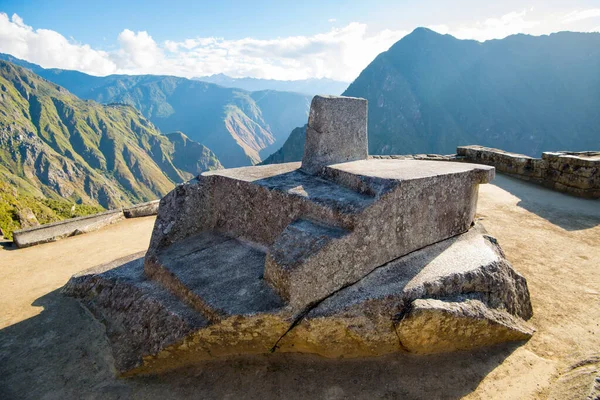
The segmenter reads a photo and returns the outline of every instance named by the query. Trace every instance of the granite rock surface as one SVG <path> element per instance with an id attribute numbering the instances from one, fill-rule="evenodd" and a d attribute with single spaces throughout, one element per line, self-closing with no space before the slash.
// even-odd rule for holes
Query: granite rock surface
<path id="1" fill-rule="evenodd" d="M 313 101 L 307 131 L 306 153 L 303 162 L 209 171 L 176 188 L 161 200 L 150 246 L 143 260 L 123 260 L 74 277 L 65 288 L 65 293 L 81 299 L 107 327 L 107 334 L 113 345 L 118 370 L 123 374 L 154 373 L 212 358 L 274 351 L 312 353 L 327 357 L 364 357 L 396 352 L 433 353 L 528 339 L 534 331 L 524 322 L 533 315 L 526 280 L 510 267 L 495 239 L 474 223 L 479 185 L 494 178 L 494 167 L 464 163 L 401 159 L 369 159 L 366 150 L 366 101 L 359 99 L 316 96 Z"/>
<path id="2" fill-rule="evenodd" d="M 485 233 L 478 224 L 468 232 L 424 248 L 381 266 L 357 282 L 334 293 L 299 315 L 261 277 L 266 252 L 232 237 L 210 234 L 193 237 L 168 250 L 161 268 L 150 275 L 144 273 L 142 253 L 84 272 L 72 278 L 62 291 L 66 294 L 78 298 L 107 326 L 107 334 L 113 347 L 117 369 L 123 374 L 155 373 L 217 357 L 270 352 L 274 351 L 312 353 L 331 358 L 377 356 L 392 352 L 434 353 L 484 346 L 506 341 L 525 341 L 534 331 L 524 321 L 532 316 L 532 311 L 525 279 L 513 270 L 494 239 Z"/>
<path id="3" fill-rule="evenodd" d="M 311 174 L 318 174 L 324 167 L 333 164 L 366 159 L 368 155 L 367 124 L 367 100 L 359 98 L 332 96 L 322 96 L 316 95 L 312 100 L 306 132 L 306 140 L 302 166 L 303 170 Z"/>

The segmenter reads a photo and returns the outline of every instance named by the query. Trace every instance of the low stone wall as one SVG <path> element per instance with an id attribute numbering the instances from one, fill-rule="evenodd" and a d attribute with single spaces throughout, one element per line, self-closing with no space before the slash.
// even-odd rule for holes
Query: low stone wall
<path id="1" fill-rule="evenodd" d="M 132 218 L 149 216 L 157 214 L 160 200 L 155 200 L 149 202 L 143 203 L 126 208 L 117 210 L 111 210 L 99 214 L 69 219 L 30 228 L 23 229 L 13 232 L 13 241 L 18 248 L 23 248 L 45 243 L 52 242 L 63 238 L 77 235 L 97 230 L 103 227 L 120 221 L 126 218 Z"/>
<path id="2" fill-rule="evenodd" d="M 13 232 L 13 241 L 18 248 L 22 248 L 55 241 L 59 239 L 93 231 L 114 223 L 119 221 L 125 218 L 122 210 L 112 210 L 103 213 L 70 219 L 20 230 Z"/>
<path id="3" fill-rule="evenodd" d="M 541 158 L 534 158 L 519 154 L 511 153 L 496 149 L 479 146 L 462 146 L 457 148 L 457 160 L 494 166 L 499 171 L 515 177 L 540 184 L 555 190 L 586 198 L 600 198 L 600 152 L 544 152 Z"/>
<path id="4" fill-rule="evenodd" d="M 149 202 L 143 203 L 126 208 L 123 209 L 123 212 L 126 218 L 132 218 L 149 216 L 153 215 L 157 215 L 160 200 L 155 200 Z"/>

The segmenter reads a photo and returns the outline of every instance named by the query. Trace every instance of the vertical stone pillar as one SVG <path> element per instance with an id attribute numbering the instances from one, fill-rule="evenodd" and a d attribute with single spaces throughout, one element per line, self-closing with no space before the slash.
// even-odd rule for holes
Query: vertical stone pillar
<path id="1" fill-rule="evenodd" d="M 327 165 L 367 159 L 368 155 L 367 126 L 367 100 L 360 98 L 333 96 L 321 96 L 317 95 L 312 100 L 306 134 L 305 150 L 302 162 L 302 169 L 311 174 L 318 174 Z"/>

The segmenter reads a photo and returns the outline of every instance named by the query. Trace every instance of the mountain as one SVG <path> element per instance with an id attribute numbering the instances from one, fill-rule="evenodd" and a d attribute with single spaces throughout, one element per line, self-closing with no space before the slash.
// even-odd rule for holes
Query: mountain
<path id="1" fill-rule="evenodd" d="M 299 161 L 302 159 L 304 151 L 304 146 L 306 135 L 306 125 L 294 129 L 289 136 L 282 147 L 264 160 L 261 164 L 265 165 L 268 164 L 275 164 Z"/>
<path id="2" fill-rule="evenodd" d="M 217 84 L 221 86 L 232 88 L 238 88 L 250 91 L 272 90 L 302 93 L 312 96 L 319 94 L 339 95 L 350 85 L 346 82 L 338 81 L 325 78 L 316 79 L 316 78 L 301 80 L 279 80 L 251 78 L 233 78 L 223 74 L 214 74 L 214 75 L 198 77 L 191 79 Z"/>
<path id="3" fill-rule="evenodd" d="M 205 146 L 189 139 L 186 135 L 181 132 L 174 132 L 164 135 L 172 143 L 173 147 L 169 154 L 173 165 L 179 170 L 188 172 L 195 176 L 202 172 L 222 168 L 222 166 L 214 153 Z"/>
<path id="4" fill-rule="evenodd" d="M 514 35 L 501 40 L 485 41 L 459 40 L 449 35 L 441 35 L 424 28 L 419 28 L 376 57 L 342 95 L 366 98 L 369 102 L 368 124 L 369 136 L 369 150 L 370 154 L 454 153 L 458 145 L 477 144 L 538 157 L 544 151 L 597 149 L 600 141 L 600 34 L 564 32 L 544 36 Z M 299 160 L 304 150 L 295 148 L 277 156 L 290 160 Z M 303 140 L 297 136 L 288 140 L 303 144 Z M 285 143 L 281 151 L 292 146 Z"/>
<path id="5" fill-rule="evenodd" d="M 102 103 L 122 103 L 134 106 L 162 132 L 183 131 L 192 139 L 210 148 L 225 167 L 235 167 L 255 164 L 282 145 L 293 128 L 306 122 L 310 99 L 308 95 L 268 90 L 251 92 L 240 89 L 227 88 L 214 84 L 170 76 L 140 75 L 135 76 L 113 75 L 102 77 L 91 76 L 77 71 L 46 69 L 1 53 L 0 58 L 22 65 L 44 78 L 65 88 L 82 99 L 90 99 Z"/>
<path id="6" fill-rule="evenodd" d="M 600 143 L 600 34 L 563 32 L 545 36 L 514 35 L 501 40 L 493 40 L 482 43 L 470 40 L 459 40 L 449 35 L 441 35 L 421 27 L 375 58 L 343 94 L 347 96 L 359 96 L 369 99 L 369 145 L 371 153 L 453 153 L 457 145 L 473 143 L 534 156 L 548 150 L 583 150 L 596 148 Z"/>
<path id="7" fill-rule="evenodd" d="M 136 109 L 128 105 L 102 105 L 92 101 L 81 100 L 63 88 L 45 80 L 25 69 L 5 61 L 0 61 L 0 180 L 13 188 L 16 195 L 45 199 L 112 208 L 159 198 L 172 189 L 174 184 L 188 179 L 203 169 L 213 169 L 221 167 L 214 154 L 198 143 L 192 143 L 181 133 L 164 136 Z M 199 160 L 194 164 L 190 159 Z"/>

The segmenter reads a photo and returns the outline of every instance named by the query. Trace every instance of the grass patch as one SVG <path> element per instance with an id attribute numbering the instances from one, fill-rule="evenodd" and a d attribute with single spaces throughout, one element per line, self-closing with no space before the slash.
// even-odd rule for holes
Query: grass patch
<path id="1" fill-rule="evenodd" d="M 0 182 L 0 227 L 7 239 L 12 240 L 12 233 L 16 230 L 21 229 L 20 215 L 27 210 L 31 210 L 40 224 L 44 224 L 71 218 L 99 213 L 106 210 L 100 206 L 81 204 L 76 204 L 66 200 L 59 200 L 36 197 L 24 194 L 20 194 L 14 189 L 4 182 Z"/>

